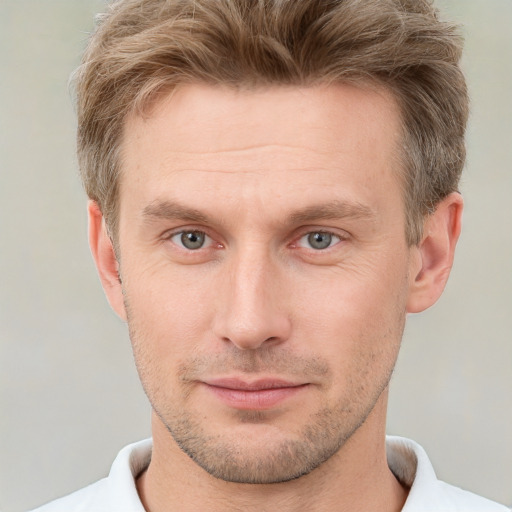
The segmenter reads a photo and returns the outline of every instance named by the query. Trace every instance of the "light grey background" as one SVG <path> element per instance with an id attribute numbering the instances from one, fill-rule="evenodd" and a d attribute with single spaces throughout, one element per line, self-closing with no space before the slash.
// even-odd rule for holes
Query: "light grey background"
<path id="1" fill-rule="evenodd" d="M 125 327 L 110 311 L 100 287 L 86 243 L 85 198 L 78 180 L 74 152 L 75 119 L 66 80 L 77 64 L 94 14 L 104 4 L 99 0 L 0 0 L 0 510 L 18 512 L 76 489 L 105 475 L 117 451 L 125 444 L 149 435 L 149 409 L 135 373 Z M 414 438 L 426 447 L 441 478 L 507 504 L 512 505 L 512 30 L 512 0 L 445 0 L 439 3 L 450 18 L 464 23 L 467 42 L 464 64 L 472 93 L 472 117 L 468 135 L 469 159 L 462 187 L 466 202 L 465 224 L 453 274 L 443 298 L 430 311 L 409 319 L 404 344 L 392 385 L 388 432 Z"/>

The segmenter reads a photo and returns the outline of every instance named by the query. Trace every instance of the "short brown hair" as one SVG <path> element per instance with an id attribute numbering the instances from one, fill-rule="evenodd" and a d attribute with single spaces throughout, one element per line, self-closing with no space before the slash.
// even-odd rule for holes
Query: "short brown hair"
<path id="1" fill-rule="evenodd" d="M 462 40 L 455 26 L 439 20 L 438 13 L 429 0 L 119 0 L 109 5 L 108 12 L 98 17 L 98 28 L 91 38 L 76 77 L 78 113 L 78 151 L 80 170 L 87 194 L 99 204 L 115 241 L 118 223 L 117 212 L 118 186 L 121 168 L 119 151 L 125 117 L 134 110 L 142 113 L 155 94 L 183 83 L 197 82 L 238 87 L 257 87 L 345 82 L 382 85 L 392 92 L 400 107 L 404 131 L 402 149 L 404 198 L 407 215 L 406 236 L 410 244 L 420 243 L 424 216 L 433 211 L 440 200 L 456 190 L 465 159 L 464 133 L 468 114 L 468 101 L 465 80 L 458 65 L 462 49 Z"/>

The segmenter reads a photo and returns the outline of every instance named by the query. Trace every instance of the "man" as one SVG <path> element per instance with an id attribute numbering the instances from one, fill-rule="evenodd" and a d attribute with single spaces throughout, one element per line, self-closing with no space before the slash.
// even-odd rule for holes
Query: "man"
<path id="1" fill-rule="evenodd" d="M 125 447 L 116 460 L 108 478 L 39 510 L 179 511 L 198 510 L 500 511 L 506 508 L 438 481 L 423 450 L 411 440 L 384 437 L 388 384 L 397 357 L 407 312 L 421 312 L 439 299 L 447 280 L 460 230 L 462 200 L 456 189 L 463 165 L 467 99 L 465 84 L 458 65 L 462 45 L 452 27 L 439 21 L 429 1 L 379 0 L 360 1 L 126 0 L 112 4 L 93 37 L 77 76 L 79 161 L 89 201 L 90 245 L 106 295 L 117 314 L 127 321 L 140 378 L 153 408 L 152 440 Z"/>

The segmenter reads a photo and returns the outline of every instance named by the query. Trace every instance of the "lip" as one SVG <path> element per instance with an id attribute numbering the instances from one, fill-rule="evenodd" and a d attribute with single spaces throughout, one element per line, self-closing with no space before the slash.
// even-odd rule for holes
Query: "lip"
<path id="1" fill-rule="evenodd" d="M 253 381 L 247 381 L 237 378 L 222 378 L 205 381 L 203 383 L 210 392 L 224 403 L 233 408 L 243 410 L 266 410 L 276 406 L 299 393 L 306 388 L 309 384 L 299 383 L 299 384 L 276 378 L 270 378 L 260 379 Z"/>

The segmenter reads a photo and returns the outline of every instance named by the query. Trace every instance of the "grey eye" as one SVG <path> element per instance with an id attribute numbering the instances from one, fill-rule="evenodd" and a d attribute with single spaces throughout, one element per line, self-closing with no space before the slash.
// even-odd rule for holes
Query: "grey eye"
<path id="1" fill-rule="evenodd" d="M 206 237 L 205 233 L 200 231 L 184 231 L 173 236 L 174 241 L 185 248 L 189 250 L 196 250 L 202 248 L 205 243 Z"/>
<path id="2" fill-rule="evenodd" d="M 331 234 L 326 232 L 312 232 L 307 235 L 307 240 L 310 247 L 317 250 L 321 250 L 326 248 L 330 246 L 332 242 L 332 238 L 333 238 Z"/>

